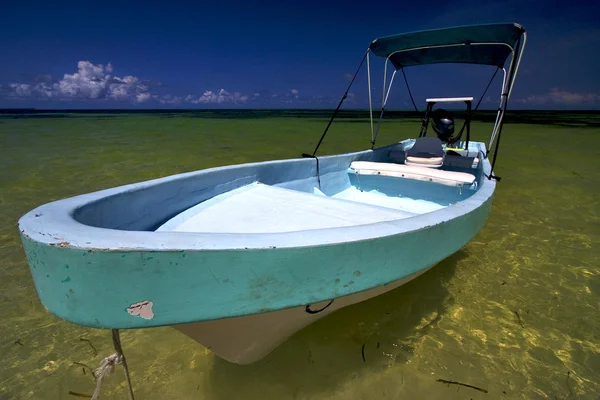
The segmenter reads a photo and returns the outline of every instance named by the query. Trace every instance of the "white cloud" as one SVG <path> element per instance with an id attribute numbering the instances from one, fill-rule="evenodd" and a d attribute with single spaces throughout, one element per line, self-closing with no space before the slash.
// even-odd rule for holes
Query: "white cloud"
<path id="1" fill-rule="evenodd" d="M 34 85 L 15 83 L 7 85 L 8 97 L 29 97 L 33 96 L 63 99 L 86 99 L 90 100 L 105 99 L 138 102 L 148 100 L 150 95 L 148 86 L 142 83 L 139 78 L 132 76 L 119 77 L 111 75 L 114 67 L 110 63 L 106 66 L 99 64 L 95 65 L 88 61 L 78 61 L 76 73 L 63 75 L 62 79 L 54 83 L 41 82 Z"/>
<path id="2" fill-rule="evenodd" d="M 577 105 L 592 104 L 600 101 L 600 95 L 593 93 L 578 93 L 556 88 L 551 88 L 546 94 L 538 95 L 533 95 L 518 99 L 516 101 L 521 103 L 536 104 L 548 104 L 571 105 Z"/>
<path id="3" fill-rule="evenodd" d="M 299 93 L 297 89 L 291 89 L 291 93 L 294 95 L 298 95 L 298 93 Z"/>
<path id="4" fill-rule="evenodd" d="M 87 61 L 79 61 L 78 66 L 78 72 L 71 74 L 64 74 L 63 79 L 54 85 L 56 90 L 61 97 L 73 98 L 96 99 L 104 97 L 109 86 L 110 75 L 105 75 L 103 64 L 95 65 Z"/>
<path id="5" fill-rule="evenodd" d="M 32 89 L 31 85 L 25 84 L 18 84 L 14 83 L 16 84 L 10 84 L 8 85 L 15 97 L 28 97 L 31 95 Z"/>
<path id="6" fill-rule="evenodd" d="M 224 89 L 220 89 L 219 91 L 215 92 L 208 90 L 206 91 L 200 96 L 189 95 L 185 97 L 185 101 L 192 104 L 205 104 L 240 103 L 244 103 L 248 101 L 249 97 L 238 92 L 230 93 Z M 256 92 L 254 95 L 256 96 Z"/>
<path id="7" fill-rule="evenodd" d="M 179 104 L 181 103 L 183 99 L 181 97 L 168 94 L 167 95 L 159 96 L 156 95 L 152 96 L 153 98 L 162 104 Z"/>
<path id="8" fill-rule="evenodd" d="M 141 93 L 136 95 L 136 100 L 138 103 L 142 103 L 147 101 L 151 99 L 152 97 L 150 93 Z"/>

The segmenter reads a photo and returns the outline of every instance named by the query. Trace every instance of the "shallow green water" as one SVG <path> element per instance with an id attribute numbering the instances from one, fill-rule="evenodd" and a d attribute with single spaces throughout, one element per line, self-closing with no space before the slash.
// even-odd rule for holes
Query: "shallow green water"
<path id="1" fill-rule="evenodd" d="M 600 399 L 600 157 L 598 128 L 513 124 L 505 127 L 497 173 L 502 177 L 487 226 L 464 249 L 405 286 L 369 301 L 343 309 L 301 331 L 260 362 L 249 366 L 231 365 L 171 328 L 121 332 L 137 399 Z M 0 119 L 0 337 L 0 399 L 76 399 L 68 391 L 92 394 L 95 384 L 89 372 L 74 362 L 96 367 L 101 358 L 113 352 L 109 332 L 78 327 L 48 314 L 38 300 L 17 234 L 17 218 L 37 205 L 76 194 L 212 166 L 289 157 L 311 151 L 327 121 L 315 118 L 202 119 L 187 115 L 120 115 L 106 116 L 92 115 L 73 118 Z M 362 149 L 369 144 L 368 124 L 349 120 L 335 123 L 321 153 L 334 153 Z M 390 143 L 417 133 L 416 121 L 386 123 L 379 143 Z M 105 382 L 102 399 L 127 399 L 123 374 L 121 370 Z M 438 383 L 437 379 L 454 380 L 486 389 L 489 393 Z M 486 135 L 491 125 L 477 122 L 473 129 Z"/>

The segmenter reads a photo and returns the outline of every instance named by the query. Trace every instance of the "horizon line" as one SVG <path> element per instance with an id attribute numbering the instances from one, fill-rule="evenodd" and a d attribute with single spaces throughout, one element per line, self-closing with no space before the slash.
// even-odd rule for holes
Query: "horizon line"
<path id="1" fill-rule="evenodd" d="M 158 112 L 156 111 L 165 112 L 184 111 L 191 112 L 214 111 L 335 111 L 335 108 L 37 108 L 33 107 L 19 108 L 0 108 L 0 113 L 13 112 Z M 598 112 L 600 109 L 543 109 L 507 109 L 506 112 L 587 112 Z M 388 110 L 385 113 L 401 112 L 420 113 L 424 113 L 425 110 L 403 109 Z M 368 112 L 369 108 L 347 108 L 338 110 L 341 112 L 355 111 Z M 496 108 L 490 109 L 480 109 L 472 112 L 497 112 Z M 380 110 L 373 110 L 374 114 Z M 460 109 L 456 111 L 467 111 Z"/>

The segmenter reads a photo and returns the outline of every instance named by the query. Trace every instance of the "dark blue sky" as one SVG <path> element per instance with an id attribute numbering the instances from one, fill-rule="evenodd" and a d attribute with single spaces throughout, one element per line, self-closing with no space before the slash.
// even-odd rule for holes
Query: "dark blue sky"
<path id="1" fill-rule="evenodd" d="M 51 2 L 34 0 L 4 3 L 0 28 L 0 46 L 3 56 L 0 65 L 0 107 L 79 108 L 186 108 L 335 107 L 371 39 L 391 34 L 458 25 L 500 22 L 519 22 L 528 32 L 527 46 L 509 108 L 534 108 L 598 109 L 600 104 L 600 1 L 515 0 L 487 1 L 476 0 L 403 2 L 399 1 L 332 2 L 305 0 L 298 2 L 274 1 L 225 1 L 170 2 L 102 1 Z M 418 105 L 422 108 L 426 97 L 451 96 L 473 96 L 478 99 L 493 71 L 493 67 L 439 65 L 408 68 L 407 74 Z M 367 105 L 366 74 L 361 72 L 346 107 L 363 107 Z M 397 80 L 389 102 L 391 108 L 409 108 L 409 100 L 402 80 Z M 375 99 L 380 100 L 382 59 L 377 59 L 374 74 Z M 494 108 L 499 97 L 499 80 L 490 89 L 491 100 L 483 102 L 483 108 Z"/>

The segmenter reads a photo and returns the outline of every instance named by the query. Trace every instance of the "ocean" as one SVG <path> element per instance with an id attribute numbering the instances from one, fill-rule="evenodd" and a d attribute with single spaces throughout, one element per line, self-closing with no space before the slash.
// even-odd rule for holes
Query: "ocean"
<path id="1" fill-rule="evenodd" d="M 121 332 L 123 345 L 130 368 L 136 399 L 542 399 L 600 399 L 600 147 L 594 144 L 600 137 L 600 119 L 597 113 L 513 112 L 507 116 L 495 173 L 503 178 L 497 187 L 493 207 L 485 227 L 468 245 L 415 280 L 387 294 L 341 310 L 299 332 L 257 364 L 242 366 L 228 363 L 174 329 L 167 327 Z M 112 352 L 111 331 L 78 327 L 48 313 L 38 299 L 18 236 L 17 221 L 25 212 L 50 201 L 120 185 L 214 166 L 295 157 L 313 150 L 332 112 L 321 110 L 97 111 L 53 111 L 5 110 L 0 113 L 0 333 L 0 399 L 76 399 L 78 394 L 91 394 L 96 386 L 90 371 Z M 346 110 L 333 125 L 318 154 L 331 154 L 370 148 L 370 129 L 366 114 Z M 420 121 L 411 113 L 397 113 L 384 122 L 378 145 L 387 144 L 417 135 Z M 101 399 L 127 399 L 127 389 L 121 368 L 103 383 Z M 473 123 L 473 139 L 488 141 L 493 114 L 488 112 Z M 437 379 L 468 384 L 477 388 L 443 383 Z"/>

